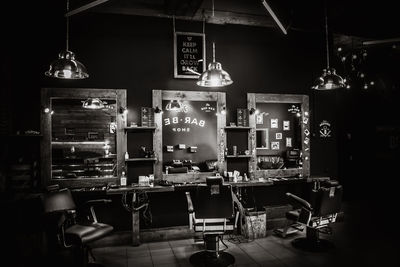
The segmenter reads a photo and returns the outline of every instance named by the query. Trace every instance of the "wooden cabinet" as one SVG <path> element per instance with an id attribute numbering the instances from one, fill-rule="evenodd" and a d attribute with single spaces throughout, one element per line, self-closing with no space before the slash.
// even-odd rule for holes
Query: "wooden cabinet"
<path id="1" fill-rule="evenodd" d="M 41 128 L 43 135 L 41 146 L 41 167 L 42 185 L 58 184 L 65 187 L 87 187 L 102 186 L 108 183 L 116 183 L 121 173 L 124 162 L 123 154 L 126 150 L 126 140 L 124 136 L 124 131 L 126 124 L 126 115 L 123 111 L 126 107 L 126 91 L 122 89 L 97 89 L 75 88 L 43 88 L 41 92 L 42 109 L 41 114 Z"/>

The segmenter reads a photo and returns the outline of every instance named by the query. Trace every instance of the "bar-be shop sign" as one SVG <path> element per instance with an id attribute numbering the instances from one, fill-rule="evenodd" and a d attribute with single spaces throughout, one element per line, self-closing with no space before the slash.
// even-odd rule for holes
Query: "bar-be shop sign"
<path id="1" fill-rule="evenodd" d="M 201 33 L 179 32 L 175 32 L 174 37 L 174 78 L 192 78 L 197 79 L 198 75 L 194 73 L 201 73 L 205 71 L 206 62 L 205 61 L 205 34 Z M 189 69 L 193 71 L 187 70 Z"/>
<path id="2" fill-rule="evenodd" d="M 216 108 L 216 102 L 190 101 L 183 101 L 173 100 L 171 101 L 163 101 L 164 110 L 163 115 L 163 123 L 164 129 L 162 131 L 167 132 L 171 131 L 177 133 L 190 133 L 194 130 L 196 131 L 196 135 L 199 134 L 203 134 L 208 135 L 210 130 L 209 127 L 211 127 L 211 133 L 216 132 L 216 118 L 215 114 Z"/>

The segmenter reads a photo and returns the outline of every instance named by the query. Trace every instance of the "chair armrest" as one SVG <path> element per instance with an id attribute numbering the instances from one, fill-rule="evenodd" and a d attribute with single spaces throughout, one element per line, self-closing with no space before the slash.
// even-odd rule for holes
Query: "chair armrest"
<path id="1" fill-rule="evenodd" d="M 95 222 L 93 223 L 97 223 L 97 217 L 94 209 L 94 205 L 111 203 L 113 201 L 110 199 L 93 199 L 95 200 L 90 200 L 86 201 L 83 205 L 84 210 L 88 209 L 90 212 L 90 217 L 88 217 L 89 220 Z"/>
<path id="2" fill-rule="evenodd" d="M 295 195 L 290 193 L 286 193 L 286 194 L 289 198 L 293 200 L 297 203 L 301 205 L 305 210 L 306 208 L 306 210 L 311 212 L 313 209 L 310 203 L 303 199 Z"/>
<path id="3" fill-rule="evenodd" d="M 189 213 L 193 213 L 194 211 L 193 203 L 190 195 L 190 192 L 185 192 L 187 200 L 188 207 L 188 211 Z"/>

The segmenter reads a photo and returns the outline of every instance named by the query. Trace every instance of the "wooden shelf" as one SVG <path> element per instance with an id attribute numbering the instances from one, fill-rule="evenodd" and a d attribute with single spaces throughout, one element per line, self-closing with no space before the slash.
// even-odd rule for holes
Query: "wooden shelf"
<path id="1" fill-rule="evenodd" d="M 227 155 L 226 158 L 250 158 L 253 156 L 249 155 Z"/>
<path id="2" fill-rule="evenodd" d="M 243 126 L 227 126 L 223 128 L 226 130 L 249 130 L 253 127 L 245 126 L 247 127 Z"/>
<path id="3" fill-rule="evenodd" d="M 43 135 L 41 134 L 17 134 L 13 135 L 10 135 L 10 137 L 43 137 Z"/>
<path id="4" fill-rule="evenodd" d="M 105 143 L 105 141 L 52 141 L 51 144 L 54 145 L 104 145 Z"/>
<path id="5" fill-rule="evenodd" d="M 125 162 L 133 162 L 148 161 L 155 161 L 158 159 L 156 158 L 128 158 L 130 159 L 125 159 Z"/>
<path id="6" fill-rule="evenodd" d="M 126 127 L 124 128 L 125 132 L 133 132 L 148 131 L 152 131 L 156 129 L 156 127 L 155 126 L 147 127 L 139 126 L 135 126 L 137 127 Z"/>

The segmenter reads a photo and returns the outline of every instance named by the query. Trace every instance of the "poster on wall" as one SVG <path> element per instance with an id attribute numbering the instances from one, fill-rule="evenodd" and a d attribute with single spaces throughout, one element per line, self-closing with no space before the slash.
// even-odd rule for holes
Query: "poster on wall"
<path id="1" fill-rule="evenodd" d="M 278 128 L 278 119 L 276 118 L 272 119 L 271 120 L 271 128 Z"/>
<path id="2" fill-rule="evenodd" d="M 263 114 L 256 114 L 256 124 L 263 124 L 264 122 L 263 118 Z"/>
<path id="3" fill-rule="evenodd" d="M 292 147 L 292 138 L 290 137 L 286 137 L 286 147 Z"/>
<path id="4" fill-rule="evenodd" d="M 286 120 L 284 121 L 283 122 L 283 130 L 285 131 L 289 131 L 290 129 L 290 121 Z"/>
<path id="5" fill-rule="evenodd" d="M 280 148 L 280 142 L 278 141 L 273 141 L 275 142 L 271 142 L 271 149 L 274 150 L 279 150 Z"/>
<path id="6" fill-rule="evenodd" d="M 195 73 L 201 73 L 205 71 L 206 62 L 205 61 L 205 34 L 201 33 L 181 32 L 175 32 L 174 37 L 174 78 L 188 78 L 197 79 L 199 76 Z"/>

